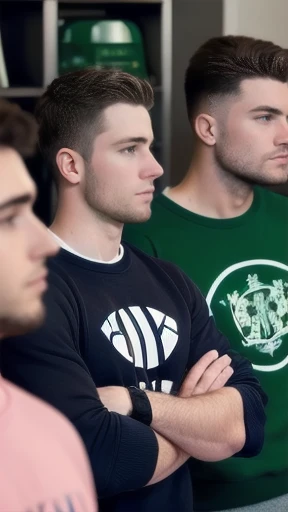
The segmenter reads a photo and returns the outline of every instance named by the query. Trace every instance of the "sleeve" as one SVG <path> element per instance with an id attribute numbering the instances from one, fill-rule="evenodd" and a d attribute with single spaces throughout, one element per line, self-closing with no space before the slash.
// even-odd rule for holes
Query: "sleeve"
<path id="1" fill-rule="evenodd" d="M 264 441 L 264 430 L 266 417 L 264 409 L 268 401 L 267 396 L 262 389 L 259 382 L 254 373 L 251 363 L 232 349 L 227 339 L 217 328 L 213 317 L 210 315 L 206 301 L 198 289 L 192 282 L 185 278 L 188 287 L 190 291 L 191 303 L 191 323 L 192 327 L 190 355 L 189 360 L 189 369 L 206 353 L 212 349 L 216 349 L 220 356 L 227 354 L 231 357 L 232 361 L 231 365 L 235 371 L 226 385 L 237 389 L 241 395 L 243 401 L 244 411 L 244 418 L 246 433 L 246 441 L 244 447 L 234 456 L 249 457 L 257 455 L 262 449 Z"/>
<path id="2" fill-rule="evenodd" d="M 152 240 L 148 235 L 143 232 L 142 227 L 137 224 L 135 225 L 125 225 L 123 232 L 123 240 L 134 246 L 151 256 L 158 257 L 157 249 L 156 249 L 155 245 Z"/>
<path id="3" fill-rule="evenodd" d="M 103 498 L 145 486 L 154 474 L 158 455 L 158 442 L 152 429 L 128 417 L 108 412 L 100 400 L 91 376 L 80 353 L 78 340 L 81 329 L 79 321 L 79 310 L 77 315 L 77 304 L 71 292 L 55 285 L 55 279 L 50 278 L 50 286 L 45 298 L 47 315 L 44 325 L 36 331 L 28 335 L 7 339 L 1 345 L 1 371 L 4 377 L 46 401 L 62 412 L 74 425 L 80 434 L 88 452 L 99 497 Z"/>

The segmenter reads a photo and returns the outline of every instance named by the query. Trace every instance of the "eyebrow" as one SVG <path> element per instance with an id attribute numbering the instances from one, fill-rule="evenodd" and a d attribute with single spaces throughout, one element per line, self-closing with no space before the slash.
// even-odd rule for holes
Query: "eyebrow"
<path id="1" fill-rule="evenodd" d="M 252 112 L 266 112 L 271 114 L 278 115 L 278 116 L 283 115 L 283 112 L 277 108 L 272 107 L 266 105 L 260 106 L 259 106 L 249 111 Z"/>
<path id="2" fill-rule="evenodd" d="M 0 203 L 0 211 L 1 211 L 10 207 L 30 203 L 34 201 L 34 195 L 30 194 L 23 194 L 23 195 L 12 198 L 7 201 L 3 203 Z"/>
<path id="3" fill-rule="evenodd" d="M 143 144 L 147 144 L 148 143 L 148 139 L 144 137 L 131 137 L 129 138 L 125 138 L 118 141 L 113 144 L 114 145 L 119 145 L 127 143 Z"/>

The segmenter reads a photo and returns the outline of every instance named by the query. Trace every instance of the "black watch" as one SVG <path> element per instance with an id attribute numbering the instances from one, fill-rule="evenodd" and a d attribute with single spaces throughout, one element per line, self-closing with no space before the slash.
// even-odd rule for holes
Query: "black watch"
<path id="1" fill-rule="evenodd" d="M 127 388 L 130 395 L 131 400 L 132 404 L 132 412 L 130 417 L 148 426 L 152 423 L 152 409 L 147 395 L 144 391 L 133 386 Z"/>

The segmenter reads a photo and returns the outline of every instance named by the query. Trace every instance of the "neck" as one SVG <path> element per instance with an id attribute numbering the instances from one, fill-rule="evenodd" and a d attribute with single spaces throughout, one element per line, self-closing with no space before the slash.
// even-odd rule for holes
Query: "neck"
<path id="1" fill-rule="evenodd" d="M 86 257 L 103 261 L 110 261 L 118 255 L 120 247 L 123 224 L 113 221 L 93 210 L 87 205 L 75 198 L 65 196 L 60 193 L 58 206 L 55 218 L 49 229 L 76 251 Z"/>
<path id="2" fill-rule="evenodd" d="M 220 219 L 231 218 L 239 216 L 246 212 L 253 202 L 253 187 L 240 179 L 231 173 L 226 172 L 208 158 L 195 154 L 185 177 L 179 185 L 169 190 L 167 196 L 181 206 L 193 212 L 203 216 Z"/>

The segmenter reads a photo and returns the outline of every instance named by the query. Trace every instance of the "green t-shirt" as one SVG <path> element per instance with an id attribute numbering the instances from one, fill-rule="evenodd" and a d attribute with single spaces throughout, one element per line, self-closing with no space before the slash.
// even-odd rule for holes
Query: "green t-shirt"
<path id="1" fill-rule="evenodd" d="M 198 286 L 205 296 L 219 329 L 227 335 L 233 348 L 251 360 L 258 377 L 269 398 L 267 410 L 266 440 L 261 454 L 251 459 L 232 458 L 218 463 L 207 463 L 191 460 L 193 479 L 195 511 L 223 510 L 255 503 L 288 493 L 288 198 L 256 187 L 252 205 L 244 215 L 230 219 L 212 219 L 195 214 L 181 207 L 162 194 L 153 200 L 151 220 L 141 225 L 128 225 L 124 231 L 124 239 L 150 254 L 177 263 Z"/>

